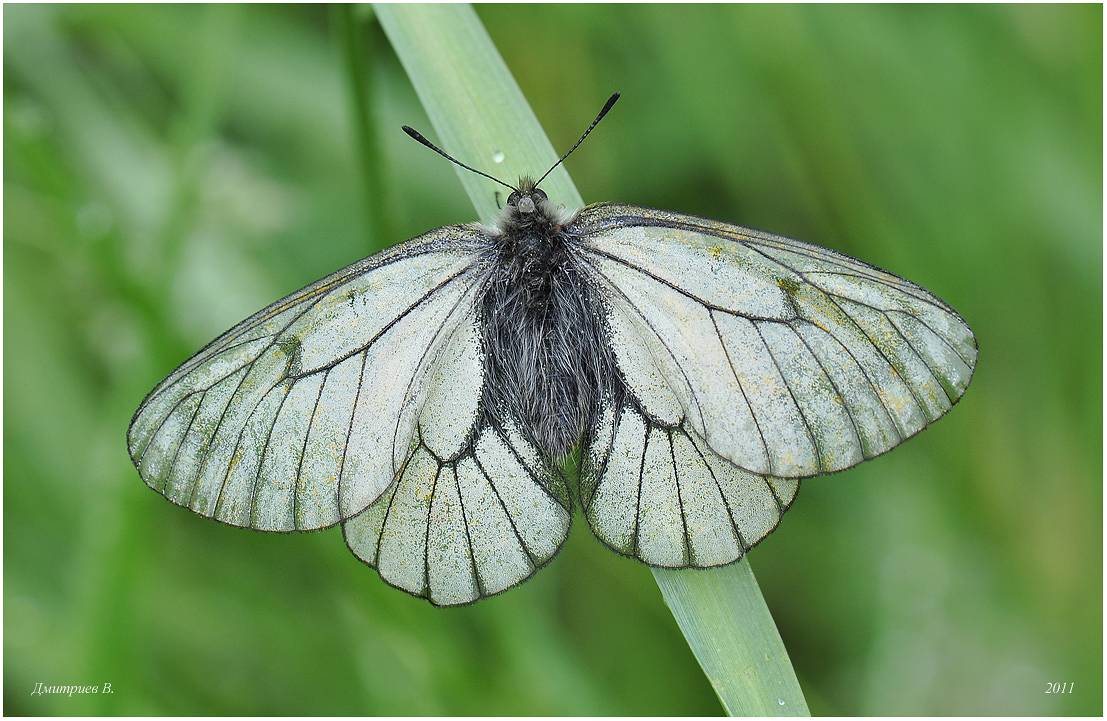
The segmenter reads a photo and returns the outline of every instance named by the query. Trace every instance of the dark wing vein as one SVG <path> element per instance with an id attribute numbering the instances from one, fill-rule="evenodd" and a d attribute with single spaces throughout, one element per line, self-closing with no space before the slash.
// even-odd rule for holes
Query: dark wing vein
<path id="1" fill-rule="evenodd" d="M 537 566 L 537 559 L 523 539 L 519 531 L 512 513 L 508 509 L 506 504 L 491 477 L 484 467 L 479 458 L 478 454 L 474 453 L 472 459 L 484 478 L 489 487 L 495 495 L 500 507 L 503 511 L 508 520 L 519 546 L 523 550 L 527 557 L 532 569 Z"/>
<path id="2" fill-rule="evenodd" d="M 160 491 L 164 494 L 168 484 L 171 479 L 179 457 L 180 451 L 186 440 L 199 413 L 201 407 L 206 396 L 206 390 L 199 394 L 199 399 L 194 410 L 191 415 L 190 420 L 175 449 L 172 460 L 168 466 L 162 480 L 162 487 Z"/>
<path id="3" fill-rule="evenodd" d="M 519 464 L 535 484 L 541 489 L 544 494 L 568 512 L 570 509 L 565 507 L 563 500 L 553 493 L 536 475 L 530 467 L 523 459 L 521 455 L 501 428 L 494 424 L 493 430 L 500 438 Z"/>
<path id="4" fill-rule="evenodd" d="M 856 420 L 849 405 L 837 384 L 824 366 L 822 361 L 810 346 L 806 339 L 797 331 L 793 325 L 789 323 L 788 329 L 803 345 L 815 361 L 837 396 L 840 404 L 850 421 L 859 449 L 863 456 L 865 445 L 861 437 Z"/>
<path id="5" fill-rule="evenodd" d="M 942 343 L 964 363 L 968 367 L 972 367 L 972 362 L 963 355 L 962 352 L 953 345 L 940 333 L 936 330 L 925 320 L 899 309 L 888 309 L 883 311 L 893 323 L 892 314 L 897 314 L 905 316 L 917 322 Z"/>
<path id="6" fill-rule="evenodd" d="M 391 511 L 396 498 L 400 495 L 406 474 L 400 472 L 393 483 L 394 487 L 392 493 L 389 497 L 381 525 L 381 530 L 377 542 L 372 565 L 379 568 L 380 555 L 387 531 L 388 522 L 391 515 Z M 405 471 L 409 461 L 415 456 L 414 451 L 405 462 L 404 467 Z"/>
<path id="7" fill-rule="evenodd" d="M 650 422 L 644 421 L 644 433 L 642 443 L 642 449 L 640 466 L 638 475 L 635 525 L 633 535 L 633 543 L 634 555 L 638 555 L 640 551 L 640 541 L 639 534 L 640 528 L 641 508 L 642 488 L 646 453 L 651 427 Z"/>
<path id="8" fill-rule="evenodd" d="M 821 468 L 826 468 L 823 458 L 823 452 L 819 445 L 806 414 L 796 398 L 790 384 L 785 376 L 775 355 L 766 340 L 757 322 L 752 322 L 753 325 L 762 344 L 790 397 L 804 426 L 807 435 L 815 452 L 817 465 Z"/>
<path id="9" fill-rule="evenodd" d="M 615 435 L 621 416 L 625 407 L 625 402 L 621 398 L 618 403 L 613 403 L 612 435 L 609 440 L 601 462 L 597 467 L 592 469 L 592 473 L 595 480 L 586 503 L 584 503 L 584 509 L 587 513 L 590 508 L 605 475 L 614 443 Z M 590 430 L 590 435 L 588 447 L 591 447 L 595 434 Z"/>
<path id="10" fill-rule="evenodd" d="M 472 538 L 467 515 L 465 509 L 463 496 L 460 485 L 460 479 L 455 466 L 454 473 L 455 483 L 457 491 L 461 516 L 465 529 L 468 557 L 470 561 L 474 582 L 476 585 L 478 597 L 486 597 L 487 591 L 481 579 L 475 556 L 473 550 Z"/>
<path id="11" fill-rule="evenodd" d="M 443 316 L 433 336 L 423 351 L 413 373 L 408 380 L 403 401 L 400 405 L 400 410 L 396 415 L 392 445 L 393 471 L 395 472 L 396 445 L 399 439 L 401 422 L 403 417 L 403 411 L 411 397 L 411 391 L 416 381 L 421 377 L 423 364 L 432 347 L 434 347 L 442 332 L 458 307 L 465 299 L 476 280 L 474 280 L 459 296 L 457 300 Z M 460 326 L 460 322 L 451 332 L 455 333 Z"/>
<path id="12" fill-rule="evenodd" d="M 377 340 L 387 333 L 390 329 L 443 288 L 470 271 L 472 268 L 466 267 L 451 275 L 429 290 L 381 328 L 363 346 L 351 350 L 332 361 L 305 372 L 288 376 L 293 380 L 298 380 L 325 370 L 329 370 L 364 351 L 369 350 Z"/>
<path id="13" fill-rule="evenodd" d="M 682 490 L 678 468 L 675 456 L 675 450 L 673 440 L 673 429 L 665 429 L 670 449 L 670 457 L 677 494 L 678 505 L 681 517 L 683 536 L 683 550 L 682 565 L 686 565 L 693 561 L 693 553 L 688 528 L 687 517 L 684 508 L 684 504 Z"/>
<path id="14" fill-rule="evenodd" d="M 732 315 L 754 321 L 769 321 L 778 322 L 782 319 L 740 312 L 713 304 L 668 280 L 663 278 L 632 262 L 598 248 L 592 247 L 587 252 L 615 262 L 655 281 L 666 286 L 709 310 L 725 312 Z"/>
<path id="15" fill-rule="evenodd" d="M 686 437 L 696 451 L 700 458 L 701 462 L 710 475 L 721 498 L 728 515 L 728 525 L 732 528 L 743 555 L 749 551 L 750 547 L 743 535 L 738 527 L 734 512 L 711 465 L 691 434 L 685 433 Z"/>
<path id="16" fill-rule="evenodd" d="M 940 386 L 951 404 L 957 401 L 954 397 L 950 395 L 944 384 L 940 382 L 937 374 L 926 358 L 922 355 L 911 341 L 906 336 L 894 321 L 889 317 L 887 313 L 882 313 L 882 316 L 895 331 L 899 337 L 921 363 L 936 385 Z"/>
<path id="17" fill-rule="evenodd" d="M 804 323 L 830 338 L 849 355 L 853 362 L 861 372 L 872 392 L 874 397 L 881 406 L 898 437 L 898 442 L 902 442 L 907 437 L 904 433 L 891 410 L 887 405 L 878 391 L 876 383 L 870 376 L 868 371 L 850 348 L 832 333 L 824 329 L 817 324 L 804 318 L 799 318 L 794 323 Z"/>
<path id="18" fill-rule="evenodd" d="M 304 457 L 314 424 L 323 390 L 329 376 L 329 371 L 327 371 L 320 382 L 316 397 L 309 417 L 307 429 L 304 436 L 304 440 L 300 450 L 295 478 L 293 480 L 292 511 L 293 528 L 300 530 L 299 507 L 300 481 L 302 474 Z"/>
<path id="19" fill-rule="evenodd" d="M 368 349 L 362 351 L 362 359 L 358 379 L 357 387 L 351 407 L 350 418 L 345 436 L 342 453 L 339 462 L 339 470 L 336 482 L 336 508 L 339 516 L 343 516 L 342 501 L 342 488 L 344 475 L 345 463 L 348 453 L 357 407 L 364 381 Z"/>
<path id="20" fill-rule="evenodd" d="M 291 392 L 291 385 L 279 384 L 284 391 L 275 413 L 273 421 L 269 425 L 262 451 L 256 469 L 250 497 L 250 512 L 251 526 L 256 525 L 256 516 L 257 508 L 256 503 L 261 475 L 271 442 L 274 428 L 285 403 Z M 229 469 L 224 479 L 224 486 L 229 475 Z"/>
<path id="21" fill-rule="evenodd" d="M 730 355 L 714 317 L 714 310 L 709 310 L 709 314 L 718 341 L 727 359 L 728 365 L 742 395 L 744 402 L 749 409 L 764 450 L 769 474 L 773 473 L 773 462 L 762 426 L 735 369 Z"/>
<path id="22" fill-rule="evenodd" d="M 438 482 L 442 472 L 443 466 L 439 464 L 436 470 L 430 494 L 430 502 L 428 506 L 427 518 L 423 545 L 424 565 L 424 576 L 423 591 L 426 598 L 430 598 L 430 567 L 429 558 L 430 532 L 432 520 L 431 515 L 435 498 L 437 492 Z"/>

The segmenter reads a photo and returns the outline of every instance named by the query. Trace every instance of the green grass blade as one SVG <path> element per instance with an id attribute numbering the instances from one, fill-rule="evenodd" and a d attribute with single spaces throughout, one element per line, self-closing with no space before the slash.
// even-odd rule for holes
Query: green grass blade
<path id="1" fill-rule="evenodd" d="M 433 123 L 436 141 L 457 158 L 513 184 L 520 174 L 541 174 L 558 157 L 519 88 L 472 8 L 465 5 L 378 5 L 375 11 Z M 747 562 L 711 571 L 654 571 L 655 578 L 687 641 L 730 715 L 808 715 L 808 709 L 783 643 Z M 495 183 L 463 170 L 456 170 L 482 221 L 496 217 Z M 551 197 L 571 208 L 584 205 L 566 170 L 559 168 L 542 185 Z"/>
<path id="2" fill-rule="evenodd" d="M 655 578 L 680 628 L 728 714 L 734 716 L 805 716 L 810 714 L 786 650 L 748 562 L 744 559 L 728 567 L 712 570 L 681 570 L 653 569 Z"/>

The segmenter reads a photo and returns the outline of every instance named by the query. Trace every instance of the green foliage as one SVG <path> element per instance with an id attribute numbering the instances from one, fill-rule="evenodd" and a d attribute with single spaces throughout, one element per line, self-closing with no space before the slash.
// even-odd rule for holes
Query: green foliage
<path id="1" fill-rule="evenodd" d="M 471 607 L 442 612 L 388 588 L 346 552 L 337 531 L 283 536 L 238 531 L 193 516 L 144 489 L 126 458 L 123 436 L 130 414 L 150 387 L 205 341 L 262 305 L 380 247 L 439 225 L 473 218 L 472 206 L 442 162 L 398 131 L 401 124 L 430 128 L 400 63 L 371 19 L 360 25 L 370 112 L 365 122 L 377 147 L 376 211 L 367 205 L 338 31 L 323 7 L 6 6 L 4 154 L 5 310 L 5 711 L 10 714 L 221 713 L 713 714 L 721 710 L 647 571 L 602 549 L 579 522 L 559 560 L 519 589 Z M 583 196 L 677 210 L 767 229 L 834 247 L 909 276 L 951 301 L 978 333 L 982 355 L 974 385 L 949 417 L 886 457 L 805 485 L 781 527 L 751 557 L 813 712 L 848 714 L 1100 714 L 1102 688 L 1101 9 L 1093 6 L 732 7 L 682 6 L 487 6 L 477 12 L 557 147 L 571 142 L 611 90 L 625 93 L 616 111 L 569 165 Z M 114 683 L 109 697 L 30 696 L 38 683 Z M 1073 694 L 1045 695 L 1046 681 L 1075 681 Z"/>
<path id="2" fill-rule="evenodd" d="M 686 570 L 654 569 L 653 573 L 665 599 L 728 714 L 734 716 L 806 716 L 810 713 L 789 658 L 747 559 L 725 568 L 707 571 L 695 569 Z"/>

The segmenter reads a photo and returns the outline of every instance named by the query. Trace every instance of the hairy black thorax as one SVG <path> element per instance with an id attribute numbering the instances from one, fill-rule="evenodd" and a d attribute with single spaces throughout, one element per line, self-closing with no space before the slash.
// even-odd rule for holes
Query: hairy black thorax
<path id="1" fill-rule="evenodd" d="M 505 208 L 490 250 L 491 260 L 488 281 L 480 304 L 487 375 L 481 402 L 491 422 L 511 420 L 553 461 L 567 456 L 596 412 L 614 372 L 607 341 L 599 293 L 575 252 L 576 239 L 571 223 L 564 223 L 560 211 L 541 195 L 531 212 L 522 212 L 511 203 Z"/>

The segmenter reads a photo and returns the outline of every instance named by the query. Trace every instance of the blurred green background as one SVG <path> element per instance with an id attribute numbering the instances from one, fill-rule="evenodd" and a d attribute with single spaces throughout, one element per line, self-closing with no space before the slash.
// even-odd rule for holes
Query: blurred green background
<path id="1" fill-rule="evenodd" d="M 379 203 L 367 204 L 355 147 L 347 69 L 332 8 L 139 6 L 4 7 L 4 661 L 6 714 L 715 714 L 721 711 L 646 569 L 602 549 L 579 520 L 561 558 L 520 589 L 470 607 L 442 611 L 388 588 L 346 552 L 337 530 L 305 535 L 267 535 L 223 527 L 175 507 L 144 488 L 125 455 L 124 428 L 144 393 L 196 348 L 258 307 L 360 257 L 439 224 L 471 220 L 474 213 L 451 169 L 399 132 L 400 123 L 430 126 L 371 12 L 358 11 L 376 147 Z M 625 99 L 569 166 L 586 201 L 617 200 L 718 218 L 828 245 L 908 276 L 950 301 L 976 329 L 982 354 L 973 387 L 950 416 L 897 451 L 848 472 L 806 483 L 781 529 L 750 557 L 815 714 L 1100 714 L 1102 688 L 1102 280 L 1101 7 L 652 7 L 500 5 L 477 9 L 555 145 L 568 146 L 612 89 Z M 36 683 L 113 683 L 112 696 L 30 696 Z M 1075 683 L 1070 695 L 1046 695 L 1050 681 Z"/>

